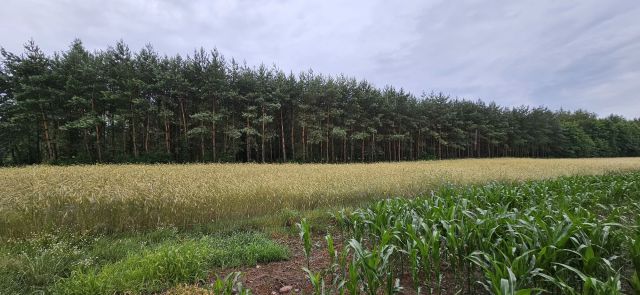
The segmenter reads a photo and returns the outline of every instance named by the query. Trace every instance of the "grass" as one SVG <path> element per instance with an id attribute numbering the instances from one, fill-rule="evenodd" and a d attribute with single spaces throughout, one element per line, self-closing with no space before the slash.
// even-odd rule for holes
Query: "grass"
<path id="1" fill-rule="evenodd" d="M 0 169 L 0 237 L 22 237 L 33 233 L 66 230 L 70 232 L 112 233 L 171 226 L 182 228 L 191 228 L 213 223 L 230 223 L 291 210 L 303 211 L 331 207 L 353 206 L 372 200 L 395 196 L 412 196 L 427 192 L 446 184 L 476 184 L 491 181 L 514 181 L 544 179 L 568 175 L 602 174 L 607 172 L 640 169 L 640 158 L 613 158 L 609 159 L 480 159 L 421 162 L 361 164 L 316 165 L 279 164 L 271 165 L 247 164 L 167 165 L 109 165 L 60 167 L 56 166 L 36 166 Z"/>
<path id="2" fill-rule="evenodd" d="M 208 279 L 210 270 L 287 259 L 288 250 L 258 233 L 236 233 L 229 235 L 219 236 L 179 233 L 173 229 L 160 229 L 149 233 L 130 235 L 122 237 L 56 236 L 49 235 L 3 244 L 0 259 L 0 294 L 46 293 L 57 294 L 97 294 L 148 293 L 160 291 L 182 283 L 195 283 Z"/>
<path id="3" fill-rule="evenodd" d="M 131 254 L 140 252 L 147 248 L 152 248 L 166 241 L 190 238 L 184 234 L 180 234 L 174 229 L 168 229 L 164 228 L 145 233 L 128 234 L 123 236 L 94 236 L 67 234 L 40 234 L 0 243 L 0 294 L 11 294 L 47 292 L 54 283 L 63 278 L 67 277 L 75 270 L 85 270 L 94 268 L 121 260 Z"/>
<path id="4" fill-rule="evenodd" d="M 423 294 L 544 294 L 638 294 L 640 287 L 638 279 L 640 260 L 640 246 L 638 230 L 640 211 L 640 172 L 596 176 L 575 176 L 543 181 L 533 181 L 516 184 L 494 183 L 478 186 L 451 186 L 414 199 L 396 198 L 381 201 L 351 212 L 344 211 L 336 216 L 337 224 L 341 225 L 345 246 L 336 252 L 331 238 L 327 238 L 326 250 L 334 261 L 328 268 L 307 270 L 309 279 L 315 290 L 314 294 L 396 294 L 407 288 L 421 290 Z M 308 226 L 300 226 L 302 240 L 310 240 Z"/>

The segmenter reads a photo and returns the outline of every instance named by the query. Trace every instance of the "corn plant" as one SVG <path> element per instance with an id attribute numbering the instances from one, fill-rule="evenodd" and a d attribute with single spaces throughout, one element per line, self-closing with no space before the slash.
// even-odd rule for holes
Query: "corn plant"
<path id="1" fill-rule="evenodd" d="M 602 294 L 613 295 L 622 294 L 620 275 L 617 273 L 613 276 L 608 277 L 604 282 L 594 277 L 585 274 L 579 270 L 571 266 L 559 263 L 555 263 L 564 269 L 579 277 L 581 284 L 573 286 L 558 276 L 554 277 L 542 274 L 538 274 L 550 282 L 556 285 L 561 290 L 563 294 L 576 295 L 597 295 Z"/>
<path id="2" fill-rule="evenodd" d="M 335 249 L 333 237 L 329 234 L 325 236 L 325 240 L 327 245 L 327 250 L 330 261 L 329 259 L 329 262 L 332 267 L 335 264 L 337 256 L 337 252 Z"/>
<path id="3" fill-rule="evenodd" d="M 622 292 L 621 268 L 630 267 L 625 262 L 625 256 L 631 256 L 635 272 L 627 279 L 632 288 L 639 289 L 638 271 L 640 248 L 636 237 L 629 253 L 620 246 L 629 239 L 631 224 L 636 221 L 639 211 L 640 172 L 593 177 L 570 177 L 553 180 L 510 184 L 498 183 L 466 187 L 448 186 L 432 194 L 411 199 L 394 198 L 376 202 L 370 206 L 349 212 L 342 211 L 337 218 L 344 236 L 350 236 L 349 242 L 335 263 L 335 292 L 341 294 L 393 294 L 405 286 L 399 286 L 397 278 L 405 275 L 411 279 L 409 285 L 418 293 L 441 294 L 445 273 L 458 283 L 455 292 L 476 294 L 475 286 L 479 286 L 491 294 L 618 294 Z M 336 260 L 333 242 L 329 235 L 326 239 L 331 262 Z M 347 260 L 345 253 L 351 253 L 351 262 Z M 621 202 L 603 205 L 603 201 Z"/>
<path id="4" fill-rule="evenodd" d="M 382 245 L 372 251 L 366 249 L 357 240 L 351 240 L 348 245 L 354 250 L 354 260 L 359 272 L 360 278 L 366 293 L 370 295 L 376 295 L 383 288 L 384 294 L 394 294 L 400 291 L 390 270 L 390 256 L 394 253 L 395 247 L 392 245 Z"/>
<path id="5" fill-rule="evenodd" d="M 300 220 L 302 221 L 296 225 L 299 229 L 299 235 L 303 243 L 303 248 L 306 259 L 307 269 L 310 269 L 310 260 L 312 248 L 311 231 L 311 227 L 309 223 L 306 219 L 307 218 Z"/>
<path id="6" fill-rule="evenodd" d="M 314 295 L 324 295 L 326 291 L 325 288 L 325 283 L 323 277 L 322 272 L 314 272 L 311 270 L 307 268 L 303 268 L 303 272 L 304 271 L 312 286 L 314 291 L 313 292 Z"/>
<path id="7" fill-rule="evenodd" d="M 632 243 L 630 252 L 631 256 L 632 262 L 634 269 L 633 273 L 629 281 L 631 286 L 636 294 L 640 294 L 640 234 L 636 235 L 635 239 Z"/>
<path id="8" fill-rule="evenodd" d="M 221 295 L 251 295 L 251 290 L 244 288 L 240 280 L 241 272 L 232 272 L 223 278 L 217 277 L 215 281 L 213 282 L 212 287 L 214 294 Z"/>

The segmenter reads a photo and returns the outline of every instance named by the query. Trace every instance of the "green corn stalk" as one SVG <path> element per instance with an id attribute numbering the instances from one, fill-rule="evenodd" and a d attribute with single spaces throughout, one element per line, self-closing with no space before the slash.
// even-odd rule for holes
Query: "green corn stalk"
<path id="1" fill-rule="evenodd" d="M 337 256 L 338 254 L 336 250 L 335 251 L 334 241 L 331 235 L 327 234 L 325 237 L 329 259 L 329 264 L 328 268 L 324 271 L 328 272 L 331 277 L 332 286 L 335 286 L 337 282 L 338 276 L 335 276 L 335 273 L 338 267 L 337 262 Z"/>
<path id="2" fill-rule="evenodd" d="M 343 247 L 338 257 L 338 261 L 337 266 L 339 269 L 341 273 L 342 282 L 338 283 L 343 286 L 348 279 L 347 274 L 348 276 L 348 270 L 350 266 L 348 259 L 349 253 L 349 247 Z"/>
<path id="3" fill-rule="evenodd" d="M 297 225 L 299 229 L 299 235 L 303 243 L 303 248 L 306 259 L 307 267 L 307 269 L 310 269 L 310 259 L 312 248 L 312 243 L 310 235 L 311 233 L 311 227 L 306 218 L 303 218 L 300 223 L 297 224 Z"/>
<path id="4" fill-rule="evenodd" d="M 437 228 L 434 228 L 431 237 L 431 250 L 433 267 L 435 271 L 435 275 L 436 285 L 438 292 L 438 294 L 442 294 L 442 290 L 441 285 L 442 281 L 440 249 L 441 242 L 440 237 L 441 239 L 440 233 Z"/>
<path id="5" fill-rule="evenodd" d="M 631 285 L 636 294 L 640 294 L 640 233 L 633 242 L 631 248 L 631 253 L 632 263 L 634 267 L 634 271 L 630 280 Z"/>
<path id="6" fill-rule="evenodd" d="M 325 237 L 325 242 L 326 240 L 328 254 L 330 261 L 330 265 L 334 265 L 336 261 L 336 259 L 337 253 L 334 246 L 334 241 L 331 235 L 329 234 L 328 233 Z"/>
<path id="7" fill-rule="evenodd" d="M 361 243 L 353 239 L 349 242 L 349 246 L 354 250 L 354 260 L 359 270 L 359 273 L 367 294 L 373 295 L 377 294 L 381 287 L 383 287 L 385 279 L 390 280 L 391 274 L 389 268 L 390 257 L 394 252 L 395 247 L 392 245 L 384 244 L 370 251 L 363 247 Z M 389 241 L 388 234 L 383 234 L 380 240 L 383 241 Z M 388 282 L 385 286 L 389 286 Z"/>
<path id="8" fill-rule="evenodd" d="M 345 285 L 350 295 L 358 295 L 360 294 L 359 283 L 359 279 L 356 260 L 354 258 L 354 262 L 349 263 L 348 270 L 348 277 L 344 285 Z"/>
<path id="9" fill-rule="evenodd" d="M 635 270 L 630 280 L 630 284 L 635 293 L 633 294 L 640 294 L 640 282 L 639 271 L 637 270 Z"/>
<path id="10" fill-rule="evenodd" d="M 240 281 L 241 272 L 232 272 L 223 278 L 217 277 L 213 284 L 212 283 L 214 294 L 225 295 L 233 295 L 237 294 L 244 295 L 251 295 L 251 290 L 243 288 L 242 284 Z"/>
<path id="11" fill-rule="evenodd" d="M 424 231 L 422 236 L 418 236 L 416 233 L 412 234 L 412 238 L 415 243 L 416 241 L 416 246 L 420 255 L 421 266 L 424 270 L 426 277 L 427 287 L 428 285 L 431 295 L 433 291 L 431 287 L 432 278 L 431 247 L 431 242 L 430 234 L 432 233 L 428 225 L 424 223 L 421 223 L 421 226 Z"/>
<path id="12" fill-rule="evenodd" d="M 307 278 L 308 278 L 312 286 L 314 291 L 313 292 L 314 295 L 324 295 L 325 293 L 325 283 L 321 272 L 317 272 L 315 273 L 307 268 L 303 268 L 303 271 L 307 274 Z"/>
<path id="13" fill-rule="evenodd" d="M 594 277 L 585 274 L 579 270 L 571 266 L 560 263 L 555 263 L 555 264 L 579 277 L 582 283 L 579 289 L 575 287 L 571 286 L 571 284 L 558 277 L 553 277 L 542 273 L 537 274 L 557 286 L 564 294 L 577 295 L 598 295 L 602 294 L 613 295 L 623 294 L 621 289 L 620 274 L 618 273 L 612 276 L 609 276 L 606 281 L 602 281 Z"/>
<path id="14" fill-rule="evenodd" d="M 416 241 L 412 240 L 407 241 L 408 248 L 406 251 L 409 257 L 408 257 L 410 269 L 410 273 L 414 287 L 418 292 L 419 295 L 420 291 L 420 284 L 419 275 L 420 267 L 419 252 L 416 246 Z"/>
<path id="15" fill-rule="evenodd" d="M 533 249 L 520 255 L 511 260 L 504 254 L 496 257 L 480 251 L 477 251 L 466 257 L 481 269 L 486 279 L 486 282 L 479 282 L 486 290 L 492 294 L 530 294 L 534 292 L 543 290 L 536 288 L 521 288 L 517 277 L 530 276 L 536 274 L 539 270 L 535 269 L 531 269 L 532 265 L 530 262 L 533 261 L 531 256 Z"/>

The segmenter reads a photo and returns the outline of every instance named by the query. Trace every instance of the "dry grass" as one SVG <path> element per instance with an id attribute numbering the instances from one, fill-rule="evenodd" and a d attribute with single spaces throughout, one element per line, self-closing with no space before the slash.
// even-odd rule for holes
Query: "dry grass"
<path id="1" fill-rule="evenodd" d="M 431 190 L 445 183 L 468 184 L 499 180 L 513 181 L 550 178 L 566 175 L 583 174 L 600 174 L 608 172 L 640 169 L 640 158 L 610 158 L 606 159 L 481 159 L 422 162 L 323 165 L 273 164 L 113 165 L 59 167 L 55 166 L 38 166 L 0 169 L 0 236 L 19 236 L 27 233 L 65 229 L 80 231 L 100 231 L 109 232 L 158 227 L 164 225 L 187 226 L 222 220 L 234 220 L 274 213 L 286 208 L 304 210 L 322 207 L 350 205 L 367 200 L 389 196 L 408 196 Z"/>

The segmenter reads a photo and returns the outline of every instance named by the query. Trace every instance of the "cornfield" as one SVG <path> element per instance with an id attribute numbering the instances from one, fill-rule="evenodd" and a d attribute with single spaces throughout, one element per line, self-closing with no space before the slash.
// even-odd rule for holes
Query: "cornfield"
<path id="1" fill-rule="evenodd" d="M 545 179 L 561 176 L 593 174 L 640 169 L 640 158 L 613 158 L 609 159 L 482 159 L 394 163 L 321 165 L 275 164 L 266 165 L 254 164 L 135 165 L 55 166 L 35 166 L 0 169 L 0 236 L 21 236 L 29 233 L 65 230 L 88 232 L 115 232 L 168 226 L 187 227 L 224 220 L 235 220 L 266 215 L 285 209 L 305 210 L 309 209 L 355 205 L 366 201 L 391 197 L 409 197 L 428 192 L 448 184 L 476 184 L 491 181 L 515 181 Z"/>
<path id="2" fill-rule="evenodd" d="M 342 231 L 342 248 L 336 248 L 333 237 L 326 235 L 326 244 L 322 251 L 327 251 L 331 264 L 323 269 L 305 269 L 316 294 L 495 294 L 640 294 L 640 235 L 637 228 L 640 209 L 640 172 L 602 176 L 578 176 L 513 185 L 493 183 L 482 186 L 446 187 L 432 194 L 412 199 L 396 198 L 380 201 L 367 207 L 350 212 L 342 211 L 334 216 Z M 312 239 L 308 233 L 312 227 L 304 219 L 300 225 L 302 241 Z"/>

